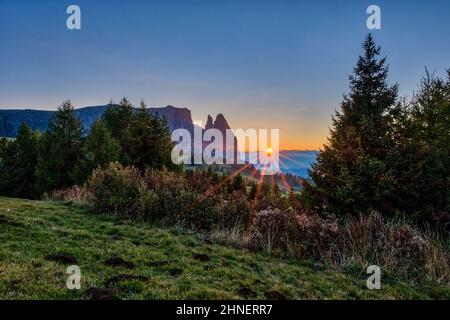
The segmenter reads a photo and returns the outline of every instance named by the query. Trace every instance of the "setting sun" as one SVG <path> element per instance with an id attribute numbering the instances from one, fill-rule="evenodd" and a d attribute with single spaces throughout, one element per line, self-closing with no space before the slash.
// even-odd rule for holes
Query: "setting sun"
<path id="1" fill-rule="evenodd" d="M 267 156 L 271 156 L 272 154 L 272 148 L 271 147 L 267 147 L 266 150 L 266 152 Z"/>

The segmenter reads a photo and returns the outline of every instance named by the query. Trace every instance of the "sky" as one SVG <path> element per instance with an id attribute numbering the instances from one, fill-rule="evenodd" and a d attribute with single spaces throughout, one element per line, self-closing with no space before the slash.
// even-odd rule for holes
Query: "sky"
<path id="1" fill-rule="evenodd" d="M 232 0 L 125 1 L 81 0 L 0 0 L 0 109 L 27 108 L 53 110 L 65 100 L 70 99 L 76 107 L 104 104 L 111 100 L 118 101 L 125 95 L 137 105 L 142 98 L 151 107 L 171 105 L 190 108 L 194 121 L 206 121 L 207 115 L 224 114 L 232 128 L 279 128 L 281 149 L 318 149 L 325 143 L 331 123 L 331 116 L 348 90 L 348 78 L 361 52 L 361 43 L 368 32 L 366 8 L 374 3 L 381 8 L 381 30 L 373 30 L 374 39 L 381 45 L 390 65 L 390 82 L 399 82 L 401 95 L 411 96 L 426 68 L 442 76 L 450 64 L 450 0 L 415 1 L 411 0 L 368 1 Z M 66 9 L 71 3 L 81 7 L 81 30 L 68 30 Z"/>

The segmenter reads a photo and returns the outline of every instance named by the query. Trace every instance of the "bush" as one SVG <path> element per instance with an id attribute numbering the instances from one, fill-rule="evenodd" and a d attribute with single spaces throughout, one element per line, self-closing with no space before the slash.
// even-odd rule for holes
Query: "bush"
<path id="1" fill-rule="evenodd" d="M 223 213 L 221 205 L 223 200 L 220 195 L 213 192 L 209 192 L 204 194 L 196 195 L 191 204 L 183 209 L 180 213 L 179 220 L 185 227 L 196 229 L 200 231 L 208 231 L 220 227 L 220 223 Z"/>
<path id="2" fill-rule="evenodd" d="M 221 184 L 214 184 L 210 185 L 209 189 L 201 193 L 194 189 L 192 193 L 196 195 L 192 205 L 181 213 L 181 218 L 187 226 L 202 230 L 220 229 L 231 230 L 243 230 L 250 224 L 251 208 L 250 203 L 246 197 L 245 191 L 241 190 L 233 191 L 233 188 L 229 189 L 226 182 Z"/>
<path id="3" fill-rule="evenodd" d="M 147 189 L 137 169 L 131 166 L 125 167 L 117 162 L 113 162 L 105 169 L 96 168 L 87 182 L 88 190 L 93 194 L 93 202 L 94 208 L 98 211 L 127 216 L 134 215 L 142 215 L 142 201 L 147 202 L 143 197 L 148 197 Z"/>
<path id="4" fill-rule="evenodd" d="M 226 199 L 222 200 L 222 211 L 220 223 L 221 227 L 228 230 L 242 230 L 246 228 L 250 225 L 251 219 L 251 205 L 249 201 L 246 197 L 246 193 L 240 189 L 239 191 L 235 191 L 228 195 Z"/>
<path id="5" fill-rule="evenodd" d="M 242 230 L 249 223 L 250 211 L 250 204 L 246 198 L 243 182 L 239 183 L 239 179 L 227 180 L 222 179 L 222 183 L 219 183 L 218 178 L 209 172 L 191 171 L 185 175 L 165 170 L 147 170 L 144 176 L 144 180 L 148 189 L 154 192 L 158 198 L 157 203 L 153 208 L 152 212 L 148 211 L 148 216 L 155 221 L 161 221 L 168 225 L 181 224 L 186 227 L 201 230 L 208 230 L 220 228 L 229 229 L 238 227 Z"/>
<path id="6" fill-rule="evenodd" d="M 183 211 L 191 207 L 194 201 L 194 196 L 190 191 L 185 176 L 182 174 L 164 169 L 162 170 L 147 170 L 144 175 L 143 179 L 146 185 L 147 189 L 151 191 L 153 195 L 151 196 L 154 200 L 152 207 L 146 209 L 146 216 L 148 220 L 157 221 L 161 221 L 167 224 L 175 224 L 179 222 Z"/>
<path id="7" fill-rule="evenodd" d="M 340 232 L 340 244 L 336 256 L 336 261 L 343 266 L 350 265 L 355 263 L 364 269 L 369 265 L 374 264 L 378 265 L 388 272 L 408 279 L 429 279 L 450 281 L 450 256 L 448 248 L 431 232 L 422 232 L 406 224 L 387 223 L 380 213 L 373 213 L 368 216 L 363 216 L 345 221 Z"/>
<path id="8" fill-rule="evenodd" d="M 283 211 L 279 209 L 268 208 L 268 209 L 257 212 L 250 231 L 249 246 L 254 249 L 263 249 L 270 253 L 275 250 L 276 251 L 280 250 L 287 251 L 290 246 L 288 241 L 293 237 L 295 237 L 296 215 L 293 211 Z"/>
<path id="9" fill-rule="evenodd" d="M 300 258 L 320 258 L 331 255 L 337 237 L 338 227 L 336 223 L 328 222 L 316 215 L 308 215 L 304 213 L 298 214 L 292 210 L 268 209 L 257 212 L 250 234 L 249 243 L 252 248 L 263 248 L 269 252 L 274 251 L 283 251 L 293 256 Z"/>

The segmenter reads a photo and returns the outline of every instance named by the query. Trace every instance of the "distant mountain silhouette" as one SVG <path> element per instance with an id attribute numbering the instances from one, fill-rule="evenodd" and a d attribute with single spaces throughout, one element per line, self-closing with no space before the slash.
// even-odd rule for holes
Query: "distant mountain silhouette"
<path id="1" fill-rule="evenodd" d="M 238 148 L 238 144 L 236 138 L 233 133 L 234 140 L 233 145 L 228 145 L 226 140 L 227 130 L 231 129 L 227 121 L 221 113 L 216 116 L 214 122 L 212 116 L 208 114 L 207 121 L 205 126 L 205 130 L 212 129 L 217 129 L 222 133 L 224 141 L 223 150 L 218 150 L 219 154 L 217 155 L 223 159 L 226 159 L 226 150 L 234 150 L 234 156 L 233 161 L 236 162 L 238 155 L 237 156 Z M 210 143 L 208 142 L 204 142 L 203 147 Z"/>
<path id="2" fill-rule="evenodd" d="M 11 109 L 7 110 L 0 110 L 0 136 L 14 138 L 17 134 L 21 124 L 25 123 L 33 130 L 45 131 L 48 125 L 49 120 L 53 117 L 56 111 L 33 110 L 31 109 L 20 110 Z M 172 131 L 178 128 L 183 128 L 193 132 L 193 123 L 190 110 L 186 108 L 178 108 L 170 105 L 162 108 L 149 108 L 150 111 L 167 119 L 169 128 Z M 100 118 L 107 108 L 107 105 L 103 105 L 99 106 L 92 106 L 80 108 L 75 110 L 76 115 L 80 118 L 86 130 L 89 130 L 96 119 Z"/>
<path id="3" fill-rule="evenodd" d="M 46 130 L 50 119 L 55 115 L 56 111 L 50 111 L 27 109 L 23 110 L 9 109 L 7 110 L 0 110 L 0 137 L 4 137 L 15 138 L 22 123 L 26 123 L 32 130 L 37 130 L 42 132 Z M 187 129 L 193 137 L 194 131 L 194 124 L 192 120 L 191 111 L 187 108 L 180 108 L 169 105 L 168 106 L 159 108 L 148 108 L 149 111 L 167 119 L 168 125 L 171 132 L 177 129 Z M 234 136 L 234 146 L 227 145 L 226 140 L 226 132 L 230 127 L 226 119 L 222 114 L 218 114 L 213 122 L 212 116 L 208 115 L 205 130 L 210 129 L 217 129 L 222 133 L 224 140 L 223 150 L 218 150 L 220 158 L 225 158 L 227 149 L 234 147 L 234 158 L 236 161 L 238 148 L 236 139 Z M 91 106 L 80 108 L 75 110 L 76 114 L 80 119 L 87 133 L 97 118 L 100 118 L 109 106 L 102 105 L 100 106 Z M 211 142 L 203 142 L 202 148 L 203 148 Z"/>

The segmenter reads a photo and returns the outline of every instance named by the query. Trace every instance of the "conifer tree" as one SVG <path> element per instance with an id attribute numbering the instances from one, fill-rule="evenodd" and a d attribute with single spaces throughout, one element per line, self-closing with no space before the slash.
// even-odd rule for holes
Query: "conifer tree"
<path id="1" fill-rule="evenodd" d="M 133 106 L 129 100 L 125 97 L 117 104 L 112 103 L 114 102 L 110 102 L 107 109 L 103 115 L 102 119 L 104 123 L 110 132 L 112 136 L 119 144 L 120 149 L 119 153 L 119 157 L 120 161 L 123 165 L 127 165 L 131 164 L 131 160 L 129 157 L 129 132 L 132 124 L 133 116 Z"/>
<path id="2" fill-rule="evenodd" d="M 372 210 L 389 211 L 392 204 L 388 203 L 389 193 L 393 192 L 392 187 L 393 172 L 387 167 L 386 158 L 395 144 L 393 116 L 399 107 L 397 101 L 398 85 L 389 85 L 387 81 L 388 69 L 385 58 L 379 58 L 381 50 L 375 43 L 370 33 L 363 43 L 364 55 L 359 57 L 354 73 L 349 77 L 350 83 L 350 93 L 344 96 L 340 111 L 335 114 L 332 121 L 333 126 L 327 143 L 319 153 L 317 160 L 310 173 L 313 183 L 307 184 L 303 196 L 303 200 L 317 209 L 338 214 L 354 214 Z"/>
<path id="3" fill-rule="evenodd" d="M 447 70 L 447 79 L 442 79 L 428 73 L 422 80 L 418 91 L 413 100 L 412 106 L 411 119 L 413 127 L 413 134 L 409 140 L 409 150 L 415 151 L 410 157 L 414 164 L 409 163 L 408 167 L 413 168 L 415 172 L 408 172 L 404 177 L 406 191 L 411 194 L 408 204 L 408 209 L 416 211 L 422 220 L 440 220 L 439 216 L 445 217 L 450 226 L 450 103 L 450 70 Z"/>
<path id="4" fill-rule="evenodd" d="M 173 146 L 166 120 L 150 112 L 142 100 L 139 108 L 133 116 L 132 125 L 129 132 L 129 159 L 133 165 L 142 170 L 149 168 L 153 168 L 160 169 L 164 167 L 168 169 L 174 169 L 175 167 L 171 160 L 171 151 Z"/>
<path id="5" fill-rule="evenodd" d="M 83 150 L 83 156 L 77 169 L 78 173 L 77 176 L 80 177 L 80 182 L 84 182 L 95 168 L 99 167 L 106 168 L 111 162 L 118 161 L 119 155 L 119 145 L 115 139 L 112 136 L 109 130 L 102 120 L 97 119 L 92 126 L 90 131 L 86 139 Z"/>
<path id="6" fill-rule="evenodd" d="M 35 187 L 35 174 L 37 159 L 37 134 L 32 131 L 24 122 L 19 129 L 16 140 L 8 143 L 3 142 L 3 152 L 0 156 L 2 164 L 0 166 L 0 193 L 7 196 L 27 198 L 33 198 L 36 196 Z"/>
<path id="7" fill-rule="evenodd" d="M 65 101 L 58 109 L 57 113 L 50 121 L 47 129 L 40 140 L 38 148 L 37 183 L 40 192 L 47 192 L 74 185 L 80 179 L 77 176 L 75 169 L 78 165 L 83 153 L 83 127 L 81 121 L 76 115 L 73 107 L 70 101 Z"/>

